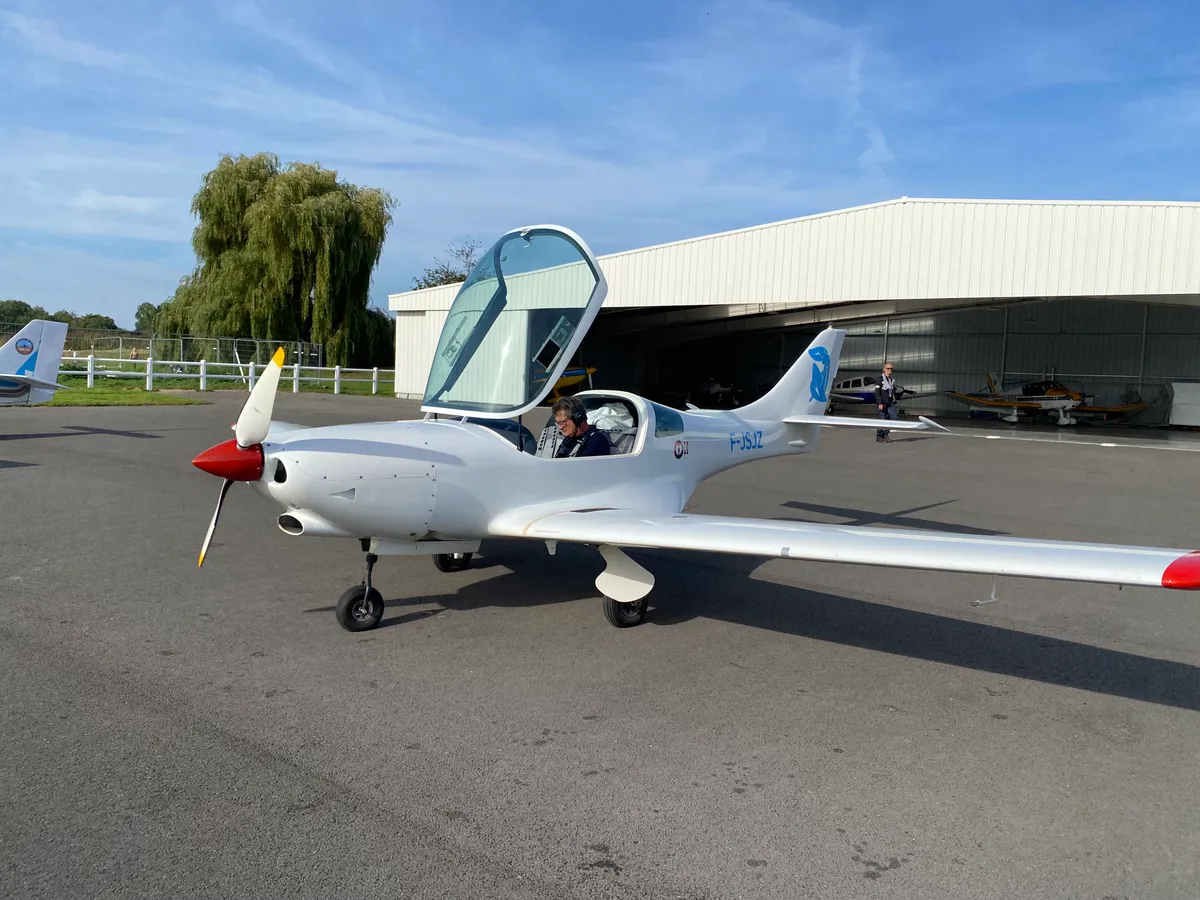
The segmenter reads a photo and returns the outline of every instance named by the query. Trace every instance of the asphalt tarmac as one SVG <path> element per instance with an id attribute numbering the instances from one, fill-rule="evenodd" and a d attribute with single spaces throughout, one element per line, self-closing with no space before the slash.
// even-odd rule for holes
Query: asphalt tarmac
<path id="1" fill-rule="evenodd" d="M 1200 594 L 1000 578 L 991 604 L 992 578 L 669 552 L 634 552 L 658 577 L 647 622 L 631 630 L 608 626 L 593 581 L 603 564 L 593 548 L 490 541 L 468 572 L 440 574 L 429 559 L 383 558 L 374 577 L 390 604 L 382 627 L 357 636 L 337 627 L 331 606 L 364 572 L 357 543 L 287 537 L 274 524 L 278 512 L 240 485 L 230 492 L 206 566 L 195 564 L 220 483 L 189 465 L 194 454 L 226 438 L 245 395 L 224 392 L 204 407 L 0 409 L 0 883 L 6 896 L 29 898 L 253 897 L 652 898 L 1194 898 L 1200 875 Z M 1200 544 L 1200 459 L 1193 453 L 1123 446 L 907 436 L 880 446 L 866 433 L 827 432 L 818 455 L 748 464 L 701 486 L 693 511 L 1183 547 Z M 417 407 L 391 399 L 281 394 L 275 418 L 306 424 L 411 417 Z"/>

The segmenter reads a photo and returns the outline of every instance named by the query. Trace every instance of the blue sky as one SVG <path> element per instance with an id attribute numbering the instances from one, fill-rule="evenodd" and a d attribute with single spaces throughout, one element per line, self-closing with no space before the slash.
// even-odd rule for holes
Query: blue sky
<path id="1" fill-rule="evenodd" d="M 1200 13 L 1194 3 L 1034 2 L 783 2 L 779 0 L 613 0 L 607 3 L 409 2 L 282 3 L 275 0 L 51 2 L 0 0 L 0 294 L 57 309 L 107 313 L 128 327 L 140 302 L 162 302 L 192 267 L 190 200 L 222 153 L 274 152 L 283 160 L 319 161 L 354 183 L 387 188 L 399 201 L 371 296 L 380 307 L 453 242 L 475 235 L 487 242 L 512 226 L 550 221 L 576 229 L 598 254 L 907 195 L 1005 198 L 1200 200 Z"/>

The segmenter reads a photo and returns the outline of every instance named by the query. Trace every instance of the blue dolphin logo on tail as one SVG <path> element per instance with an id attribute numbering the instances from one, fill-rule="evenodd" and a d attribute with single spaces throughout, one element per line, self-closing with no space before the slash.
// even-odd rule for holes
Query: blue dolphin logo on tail
<path id="1" fill-rule="evenodd" d="M 828 351 L 823 345 L 808 349 L 808 354 L 814 361 L 810 386 L 810 399 L 823 403 L 827 403 L 827 387 L 829 379 L 829 371 L 831 359 Z"/>
<path id="2" fill-rule="evenodd" d="M 805 352 L 798 355 L 793 363 L 770 391 L 740 409 L 739 415 L 747 420 L 776 421 L 795 416 L 819 416 L 825 413 L 833 381 L 836 376 L 841 352 L 846 331 L 828 327 L 816 336 Z"/>

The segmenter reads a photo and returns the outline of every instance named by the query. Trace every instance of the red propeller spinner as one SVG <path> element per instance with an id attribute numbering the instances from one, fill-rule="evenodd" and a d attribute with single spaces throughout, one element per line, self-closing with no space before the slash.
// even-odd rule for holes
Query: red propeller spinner
<path id="1" fill-rule="evenodd" d="M 246 448 L 240 447 L 234 438 L 205 450 L 193 459 L 192 464 L 208 474 L 235 481 L 254 481 L 259 479 L 263 474 L 264 460 L 261 444 L 256 444 Z"/>

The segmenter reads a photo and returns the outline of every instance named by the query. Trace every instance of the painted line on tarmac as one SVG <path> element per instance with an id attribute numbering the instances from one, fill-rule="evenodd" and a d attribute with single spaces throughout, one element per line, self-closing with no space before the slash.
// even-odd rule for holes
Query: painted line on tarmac
<path id="1" fill-rule="evenodd" d="M 955 432 L 959 436 L 967 436 L 979 439 L 1017 441 L 1056 444 L 1063 444 L 1125 449 L 1140 449 L 1185 452 L 1200 452 L 1200 442 L 1178 442 L 1155 444 L 1091 441 L 1060 438 L 1006 435 L 994 434 L 974 434 L 963 432 Z"/>

